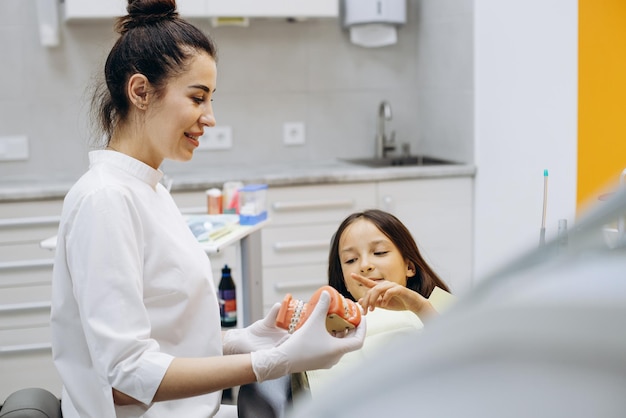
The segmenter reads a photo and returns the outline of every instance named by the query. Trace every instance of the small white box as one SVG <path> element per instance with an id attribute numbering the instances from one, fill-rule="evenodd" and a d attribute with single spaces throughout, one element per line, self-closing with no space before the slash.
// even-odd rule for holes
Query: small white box
<path id="1" fill-rule="evenodd" d="M 305 129 L 305 124 L 301 122 L 291 122 L 283 124 L 283 143 L 286 145 L 301 145 L 306 142 Z"/>

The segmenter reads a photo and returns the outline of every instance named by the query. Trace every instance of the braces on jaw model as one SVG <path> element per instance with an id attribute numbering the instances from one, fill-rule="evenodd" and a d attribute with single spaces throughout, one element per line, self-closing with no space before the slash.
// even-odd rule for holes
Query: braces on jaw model
<path id="1" fill-rule="evenodd" d="M 316 291 L 307 304 L 301 300 L 293 299 L 292 294 L 287 294 L 284 298 L 276 320 L 276 325 L 281 328 L 288 330 L 289 333 L 293 333 L 303 325 L 319 300 L 321 293 L 325 290 L 330 294 L 331 298 L 326 320 L 326 328 L 329 333 L 333 335 L 342 335 L 359 325 L 361 318 L 361 308 L 353 301 L 345 298 L 335 289 L 330 286 L 323 286 Z"/>

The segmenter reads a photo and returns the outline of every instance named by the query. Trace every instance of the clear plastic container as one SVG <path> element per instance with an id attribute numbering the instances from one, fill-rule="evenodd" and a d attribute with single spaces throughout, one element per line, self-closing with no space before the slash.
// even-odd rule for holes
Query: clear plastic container
<path id="1" fill-rule="evenodd" d="M 245 185 L 239 181 L 228 181 L 223 184 L 223 201 L 223 214 L 238 214 L 239 205 L 238 202 L 238 196 L 239 190 Z"/>
<path id="2" fill-rule="evenodd" d="M 267 210 L 266 197 L 268 188 L 267 184 L 250 184 L 239 189 L 239 205 L 240 225 L 253 225 L 266 219 L 267 219 Z"/>

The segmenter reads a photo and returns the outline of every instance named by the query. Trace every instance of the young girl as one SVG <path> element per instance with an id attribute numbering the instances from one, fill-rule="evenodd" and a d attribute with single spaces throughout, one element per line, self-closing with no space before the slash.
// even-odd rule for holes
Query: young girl
<path id="1" fill-rule="evenodd" d="M 204 131 L 216 125 L 212 105 L 217 76 L 215 44 L 200 30 L 177 16 L 175 0 L 128 0 L 127 15 L 118 19 L 116 28 L 120 35 L 108 56 L 104 70 L 106 85 L 94 101 L 106 142 L 104 149 L 90 152 L 90 167 L 66 195 L 59 228 L 53 274 L 51 321 L 53 358 L 63 384 L 62 409 L 63 417 L 166 417 L 205 418 L 217 415 L 222 389 L 302 371 L 333 366 L 344 353 L 361 348 L 365 332 L 364 325 L 345 338 L 333 338 L 324 327 L 330 296 L 325 292 L 305 325 L 291 336 L 274 325 L 280 303 L 264 318 L 246 328 L 221 332 L 218 301 L 209 259 L 196 240 L 166 188 L 159 182 L 163 174 L 159 169 L 164 160 L 190 161 Z"/>
<path id="2" fill-rule="evenodd" d="M 332 240 L 329 256 L 328 283 L 346 297 L 359 302 L 367 313 L 377 307 L 395 311 L 406 310 L 414 312 L 421 320 L 437 312 L 429 298 L 435 289 L 439 288 L 436 294 L 443 294 L 440 290 L 448 291 L 448 287 L 437 275 L 420 254 L 417 245 L 410 232 L 402 222 L 392 214 L 380 210 L 372 209 L 350 215 L 341 223 Z"/>
<path id="3" fill-rule="evenodd" d="M 366 338 L 362 348 L 345 356 L 331 370 L 319 370 L 306 372 L 312 397 L 318 395 L 326 385 L 332 384 L 342 374 L 360 367 L 365 367 L 369 361 L 377 361 L 380 357 L 379 353 L 394 340 L 423 328 L 423 320 L 444 310 L 454 299 L 448 292 L 448 288 L 421 256 L 416 243 L 411 234 L 404 224 L 392 214 L 379 210 L 372 209 L 350 215 L 340 225 L 333 237 L 329 254 L 328 280 L 330 285 L 336 289 L 345 297 L 359 302 L 367 316 Z"/>

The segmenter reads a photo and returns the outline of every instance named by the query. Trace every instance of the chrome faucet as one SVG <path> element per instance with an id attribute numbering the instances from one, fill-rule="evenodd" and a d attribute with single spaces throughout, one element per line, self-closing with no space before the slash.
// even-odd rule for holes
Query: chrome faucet
<path id="1" fill-rule="evenodd" d="M 395 142 L 395 131 L 392 131 L 390 137 L 388 138 L 385 131 L 385 121 L 390 121 L 392 118 L 392 113 L 390 104 L 386 101 L 382 101 L 379 106 L 378 117 L 378 123 L 376 139 L 376 158 L 386 158 L 388 152 L 394 151 L 396 149 Z"/>

